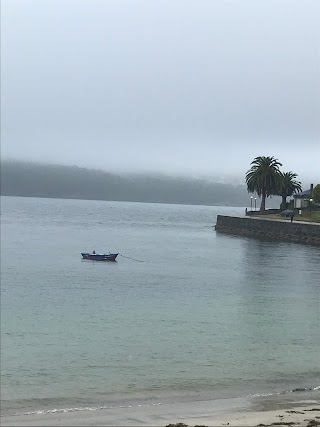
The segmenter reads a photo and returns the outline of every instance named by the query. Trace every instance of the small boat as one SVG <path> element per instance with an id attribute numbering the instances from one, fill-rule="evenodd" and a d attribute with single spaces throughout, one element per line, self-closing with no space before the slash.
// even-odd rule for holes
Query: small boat
<path id="1" fill-rule="evenodd" d="M 118 255 L 118 253 L 101 254 L 97 254 L 94 252 L 92 253 L 81 253 L 83 259 L 99 261 L 115 261 Z"/>

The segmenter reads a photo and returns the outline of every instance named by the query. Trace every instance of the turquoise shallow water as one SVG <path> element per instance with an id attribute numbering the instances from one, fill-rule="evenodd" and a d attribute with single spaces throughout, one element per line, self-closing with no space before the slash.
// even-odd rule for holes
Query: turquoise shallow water
<path id="1" fill-rule="evenodd" d="M 9 414 L 64 408 L 113 406 L 191 401 L 203 399 L 231 398 L 253 394 L 282 392 L 300 388 L 314 388 L 320 384 L 319 366 L 320 334 L 320 248 L 301 245 L 269 242 L 217 234 L 213 228 L 217 214 L 242 215 L 243 208 L 191 206 L 28 198 L 1 197 L 1 339 L 2 347 L 1 370 L 2 414 Z M 144 262 L 139 262 L 119 256 L 117 263 L 100 263 L 81 260 L 80 251 L 116 252 Z"/>

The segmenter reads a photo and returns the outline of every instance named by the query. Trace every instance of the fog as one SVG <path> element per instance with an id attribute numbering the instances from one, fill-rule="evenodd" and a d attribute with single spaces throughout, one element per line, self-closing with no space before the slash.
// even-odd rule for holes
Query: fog
<path id="1" fill-rule="evenodd" d="M 243 176 L 256 155 L 273 155 L 283 163 L 283 170 L 297 172 L 301 180 L 320 182 L 320 47 L 320 2 L 315 0 L 42 0 L 1 0 L 2 112 L 1 149 L 2 158 L 75 165 L 119 172 L 159 172 L 177 175 L 226 177 Z"/>

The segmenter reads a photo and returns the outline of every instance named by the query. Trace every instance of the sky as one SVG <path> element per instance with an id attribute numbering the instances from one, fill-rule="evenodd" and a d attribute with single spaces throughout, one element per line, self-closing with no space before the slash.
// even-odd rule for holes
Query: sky
<path id="1" fill-rule="evenodd" d="M 82 166 L 122 172 L 160 172 L 174 175 L 243 177 L 255 156 L 276 156 L 283 164 L 283 171 L 295 171 L 302 180 L 320 181 L 320 1 L 313 0 L 1 0 L 1 159 L 14 159 Z"/>

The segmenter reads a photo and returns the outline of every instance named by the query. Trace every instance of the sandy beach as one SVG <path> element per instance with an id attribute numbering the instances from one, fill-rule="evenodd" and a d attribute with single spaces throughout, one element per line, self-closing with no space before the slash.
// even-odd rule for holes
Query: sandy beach
<path id="1" fill-rule="evenodd" d="M 191 420 L 185 420 L 184 423 L 191 425 L 224 426 L 284 426 L 284 425 L 291 426 L 295 426 L 308 427 L 320 425 L 320 405 L 312 405 L 308 406 L 304 405 L 301 407 L 296 407 L 285 410 L 279 410 L 245 413 L 241 412 L 232 414 L 219 418 L 209 418 L 207 419 L 203 418 Z"/>
<path id="2" fill-rule="evenodd" d="M 154 426 L 166 426 L 170 424 L 181 423 L 191 426 L 272 426 L 284 425 L 291 426 L 308 427 L 320 425 L 320 391 L 292 393 L 281 397 L 277 396 L 230 399 L 223 399 L 215 401 L 204 401 L 133 407 L 90 410 L 80 410 L 60 412 L 49 412 L 37 414 L 9 416 L 1 417 L 1 426 L 51 426 L 55 425 L 68 426 Z"/>

